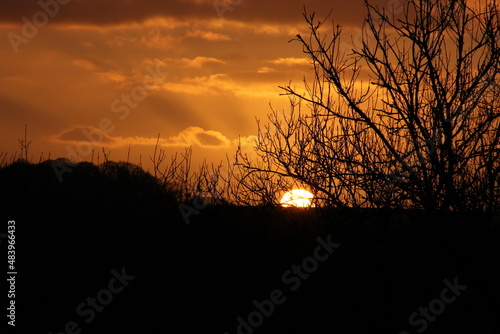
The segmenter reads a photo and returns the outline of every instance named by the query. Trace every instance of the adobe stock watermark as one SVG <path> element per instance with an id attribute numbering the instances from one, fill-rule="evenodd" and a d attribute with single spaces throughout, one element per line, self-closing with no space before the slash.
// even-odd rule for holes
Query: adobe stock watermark
<path id="1" fill-rule="evenodd" d="M 292 265 L 290 269 L 285 271 L 282 275 L 282 282 L 288 286 L 289 290 L 293 292 L 300 288 L 302 282 L 308 279 L 318 268 L 320 263 L 327 260 L 341 244 L 332 242 L 331 235 L 327 235 L 326 241 L 319 237 L 316 239 L 318 244 L 313 252 L 313 256 L 306 257 L 300 265 Z M 273 289 L 269 295 L 269 299 L 265 299 L 261 301 L 254 300 L 252 303 L 256 310 L 249 313 L 245 320 L 241 315 L 236 320 L 238 323 L 236 330 L 236 334 L 252 334 L 256 328 L 260 327 L 264 322 L 264 320 L 272 315 L 277 305 L 283 304 L 286 300 L 286 296 L 284 291 L 280 289 Z M 229 334 L 227 331 L 223 334 Z"/>
<path id="2" fill-rule="evenodd" d="M 85 301 L 77 305 L 75 312 L 78 315 L 83 318 L 84 324 L 90 324 L 96 317 L 96 313 L 102 312 L 105 306 L 109 305 L 113 300 L 114 296 L 122 292 L 136 276 L 127 275 L 124 266 L 119 274 L 114 268 L 111 272 L 113 276 L 108 283 L 107 288 L 101 289 L 96 295 L 96 297 L 87 297 Z M 78 334 L 82 333 L 79 323 L 75 321 L 69 321 L 64 325 L 64 330 L 56 333 L 57 334 Z M 52 332 L 48 333 L 52 334 Z"/>
<path id="3" fill-rule="evenodd" d="M 398 15 L 402 13 L 404 8 L 404 4 L 410 2 L 407 0 L 389 0 L 386 6 L 387 10 L 389 15 Z"/>
<path id="4" fill-rule="evenodd" d="M 37 36 L 39 29 L 45 27 L 49 22 L 49 18 L 54 18 L 59 12 L 62 5 L 68 4 L 71 0 L 41 0 L 36 3 L 42 9 L 38 11 L 32 16 L 31 20 L 23 15 L 21 20 L 23 24 L 21 28 L 20 34 L 12 32 L 8 32 L 7 36 L 15 53 L 19 53 L 19 48 L 21 44 L 27 45 L 31 40 Z"/>
<path id="5" fill-rule="evenodd" d="M 192 207 L 184 203 L 180 203 L 178 207 L 181 214 L 186 225 L 190 225 L 190 215 L 197 215 L 205 208 L 210 204 L 212 200 L 217 198 L 219 194 L 217 190 L 211 191 L 206 191 L 205 193 L 211 196 L 203 196 L 203 192 L 199 190 L 195 190 L 195 195 L 192 200 Z"/>
<path id="6" fill-rule="evenodd" d="M 223 20 L 224 18 L 224 14 L 228 11 L 232 12 L 233 10 L 243 2 L 243 0 L 214 0 L 213 5 L 216 12 L 220 19 Z"/>
<path id="7" fill-rule="evenodd" d="M 415 312 L 410 315 L 408 321 L 412 327 L 419 327 L 413 329 L 418 333 L 423 333 L 428 327 L 429 322 L 434 322 L 437 318 L 440 315 L 446 310 L 446 304 L 453 303 L 462 292 L 467 289 L 468 285 L 459 285 L 457 276 L 455 277 L 452 284 L 447 278 L 443 282 L 446 287 L 441 292 L 439 298 L 434 299 L 429 303 L 428 307 L 419 307 L 418 312 Z M 407 331 L 402 331 L 398 334 L 411 334 Z"/>
<path id="8" fill-rule="evenodd" d="M 104 134 L 110 134 L 117 128 L 112 119 L 105 117 L 98 122 L 98 129 L 87 130 L 83 128 L 82 133 L 87 141 L 80 142 L 76 145 L 76 149 L 67 144 L 66 149 L 67 152 L 65 165 L 53 161 L 52 166 L 60 183 L 63 182 L 63 175 L 66 173 L 71 173 L 78 164 L 81 157 L 87 157 L 91 155 L 94 147 L 99 146 L 104 141 Z M 149 96 L 148 92 L 158 85 L 162 83 L 164 79 L 170 73 L 161 71 L 159 63 L 154 70 L 151 66 L 146 66 L 147 75 L 144 76 L 142 83 L 133 87 L 128 94 L 122 94 L 120 98 L 111 102 L 110 107 L 111 111 L 117 115 L 118 119 L 122 121 L 126 119 L 130 114 L 131 109 L 134 109 Z"/>

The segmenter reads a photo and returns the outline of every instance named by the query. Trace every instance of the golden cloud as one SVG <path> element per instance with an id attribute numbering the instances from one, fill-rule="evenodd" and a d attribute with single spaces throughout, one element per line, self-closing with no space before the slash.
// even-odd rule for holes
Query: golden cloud
<path id="1" fill-rule="evenodd" d="M 199 38 L 210 41 L 228 41 L 232 40 L 232 38 L 226 35 L 220 34 L 210 31 L 205 31 L 197 29 L 198 30 L 193 30 L 186 33 L 185 36 L 187 38 Z"/>
<path id="2" fill-rule="evenodd" d="M 227 63 L 223 61 L 215 58 L 198 56 L 193 59 L 183 58 L 182 57 L 181 62 L 185 64 L 186 66 L 196 68 L 200 68 L 210 64 L 225 64 Z"/>
<path id="3" fill-rule="evenodd" d="M 126 76 L 122 73 L 118 71 L 114 71 L 110 70 L 112 71 L 101 72 L 97 73 L 98 78 L 103 81 L 108 82 L 110 82 L 119 85 L 125 83 L 127 80 L 127 76 Z"/>
<path id="4" fill-rule="evenodd" d="M 276 72 L 276 70 L 272 68 L 268 67 L 264 66 L 266 67 L 262 67 L 257 70 L 257 73 L 264 74 L 269 73 Z"/>
<path id="5" fill-rule="evenodd" d="M 163 34 L 158 30 L 152 30 L 147 35 L 140 37 L 140 43 L 150 48 L 165 49 L 171 48 L 177 45 L 178 38 L 169 34 Z"/>
<path id="6" fill-rule="evenodd" d="M 203 147 L 228 147 L 231 145 L 231 141 L 221 133 L 217 131 L 209 130 L 205 130 L 199 127 L 189 127 L 179 133 L 179 135 L 160 140 L 160 145 L 164 147 L 176 146 L 181 147 L 185 147 L 193 145 L 197 145 Z"/>
<path id="7" fill-rule="evenodd" d="M 237 80 L 226 74 L 212 74 L 214 75 L 189 77 L 184 78 L 179 82 L 167 82 L 162 85 L 163 89 L 173 92 L 194 95 L 230 95 L 242 97 L 264 97 L 268 99 L 270 95 L 280 93 L 275 84 L 270 84 L 266 82 L 261 82 Z M 254 75 L 262 76 L 263 75 L 269 75 L 274 72 L 269 70 L 265 71 L 247 73 L 246 77 Z"/>
<path id="8" fill-rule="evenodd" d="M 235 143 L 245 149 L 252 148 L 253 148 L 257 145 L 258 141 L 258 137 L 253 135 L 249 135 L 251 136 L 246 136 L 238 138 Z"/>
<path id="9" fill-rule="evenodd" d="M 83 59 L 76 59 L 72 61 L 72 64 L 77 67 L 81 68 L 88 71 L 94 71 L 98 68 L 97 67 L 93 62 Z"/>
<path id="10" fill-rule="evenodd" d="M 205 130 L 199 127 L 189 127 L 181 131 L 178 135 L 165 138 L 147 137 L 141 137 L 137 136 L 131 137 L 111 136 L 110 133 L 114 130 L 114 126 L 108 126 L 103 129 L 90 126 L 77 125 L 64 130 L 59 133 L 49 137 L 50 141 L 55 143 L 73 145 L 77 146 L 82 144 L 91 145 L 97 148 L 103 147 L 112 148 L 139 145 L 153 146 L 157 144 L 161 147 L 187 147 L 195 145 L 206 148 L 226 148 L 232 146 L 232 141 L 218 131 L 210 130 Z"/>
<path id="11" fill-rule="evenodd" d="M 257 34 L 276 36 L 295 36 L 300 32 L 304 32 L 308 29 L 307 25 L 303 24 L 298 25 L 288 25 L 278 24 L 266 23 L 268 24 L 254 25 L 253 32 Z"/>
<path id="12" fill-rule="evenodd" d="M 121 46 L 132 43 L 137 43 L 137 41 L 143 45 L 150 48 L 161 49 L 170 49 L 178 47 L 183 40 L 190 39 L 200 39 L 210 41 L 232 41 L 231 37 L 211 31 L 207 31 L 198 29 L 185 32 L 178 32 L 174 33 L 170 28 L 168 32 L 162 31 L 167 28 L 161 28 L 156 27 L 139 37 L 116 37 L 110 42 L 114 45 Z"/>
<path id="13" fill-rule="evenodd" d="M 290 57 L 286 58 L 278 58 L 274 60 L 270 60 L 269 62 L 274 64 L 288 66 L 305 65 L 309 65 L 309 61 L 305 58 L 301 58 Z"/>

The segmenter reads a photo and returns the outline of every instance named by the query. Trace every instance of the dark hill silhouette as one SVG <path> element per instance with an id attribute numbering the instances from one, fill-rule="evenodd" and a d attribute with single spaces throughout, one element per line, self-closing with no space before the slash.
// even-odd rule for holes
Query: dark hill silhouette
<path id="1" fill-rule="evenodd" d="M 408 316 L 440 295 L 444 279 L 457 279 L 469 287 L 428 328 L 425 333 L 498 333 L 496 319 L 500 294 L 498 288 L 498 232 L 488 216 L 479 214 L 471 216 L 403 211 L 258 208 L 226 206 L 209 206 L 191 217 L 191 224 L 185 225 L 174 196 L 163 191 L 152 176 L 132 164 L 111 162 L 99 166 L 82 162 L 59 183 L 50 161 L 35 165 L 19 162 L 0 169 L 0 191 L 3 221 L 15 218 L 18 275 L 17 294 L 19 333 L 60 333 L 69 321 L 75 321 L 83 333 L 237 333 L 237 316 L 245 318 L 256 309 L 252 302 L 269 299 L 271 291 L 281 288 L 287 298 L 253 333 L 383 333 L 416 332 L 408 323 Z M 314 253 L 318 237 L 326 238 L 342 245 L 292 292 L 282 280 L 282 274 Z M 76 311 L 77 306 L 107 287 L 113 270 L 122 271 L 135 277 L 89 324 Z"/>

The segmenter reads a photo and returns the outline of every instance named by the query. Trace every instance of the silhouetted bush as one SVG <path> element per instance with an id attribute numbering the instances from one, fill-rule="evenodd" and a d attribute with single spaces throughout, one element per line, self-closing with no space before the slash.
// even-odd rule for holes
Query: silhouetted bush
<path id="1" fill-rule="evenodd" d="M 59 183 L 50 161 L 39 164 L 15 163 L 0 170 L 0 193 L 5 214 L 17 222 L 19 277 L 19 314 L 29 314 L 29 321 L 19 318 L 25 332 L 60 332 L 68 321 L 75 320 L 89 333 L 174 331 L 184 333 L 207 332 L 236 333 L 237 316 L 246 317 L 254 308 L 252 301 L 269 298 L 270 291 L 277 288 L 287 291 L 287 300 L 255 333 L 320 333 L 324 327 L 343 333 L 399 331 L 406 328 L 409 315 L 434 297 L 433 287 L 440 287 L 444 278 L 459 276 L 460 282 L 471 287 L 448 313 L 453 328 L 473 328 L 475 322 L 462 315 L 469 312 L 486 328 L 492 328 L 493 319 L 483 310 L 498 311 L 490 299 L 490 289 L 497 280 L 493 273 L 498 261 L 498 236 L 489 229 L 486 216 L 453 215 L 449 213 L 428 215 L 421 211 L 311 208 L 250 207 L 211 205 L 191 217 L 191 223 L 187 226 L 180 215 L 177 200 L 161 188 L 151 176 L 131 164 L 110 162 L 99 166 L 82 162 Z M 111 277 L 110 270 L 123 268 L 135 278 L 91 324 L 85 324 L 75 312 L 76 306 L 106 287 Z M 341 247 L 292 293 L 282 281 L 283 273 L 310 256 L 317 244 L 316 238 L 329 236 Z M 436 330 L 444 328 L 439 324 L 432 324 Z"/>

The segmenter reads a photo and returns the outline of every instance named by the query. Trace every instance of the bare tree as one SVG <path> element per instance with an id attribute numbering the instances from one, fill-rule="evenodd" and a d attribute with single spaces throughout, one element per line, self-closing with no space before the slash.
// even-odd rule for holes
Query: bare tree
<path id="1" fill-rule="evenodd" d="M 260 161 L 254 162 L 245 152 L 244 154 L 240 146 L 235 156 L 235 162 L 231 169 L 231 176 L 227 179 L 229 182 L 230 196 L 231 202 L 239 205 L 252 206 L 276 206 L 280 204 L 280 199 L 277 195 L 282 194 L 294 187 L 300 187 L 300 182 L 288 177 L 288 174 L 281 169 L 279 165 L 274 164 L 274 160 L 263 154 L 259 155 Z"/>
<path id="2" fill-rule="evenodd" d="M 265 163 L 264 167 L 246 163 L 245 169 L 279 175 L 299 181 L 317 193 L 321 205 L 375 207 L 404 207 L 453 210 L 492 210 L 497 208 L 500 195 L 500 120 L 500 84 L 500 7 L 495 0 L 487 0 L 473 8 L 466 0 L 408 0 L 399 17 L 366 1 L 367 14 L 363 27 L 362 44 L 347 51 L 341 47 L 342 28 L 333 24 L 331 30 L 325 30 L 325 20 L 317 21 L 315 15 L 303 14 L 311 31 L 307 39 L 300 35 L 295 38 L 302 46 L 314 69 L 314 80 L 309 85 L 305 80 L 305 94 L 291 86 L 281 87 L 290 98 L 291 112 L 281 114 L 274 110 L 269 117 L 270 124 L 259 128 L 259 138 L 256 149 Z"/>
<path id="3" fill-rule="evenodd" d="M 174 195 L 178 202 L 189 202 L 194 199 L 209 204 L 225 204 L 250 206 L 277 205 L 280 201 L 275 197 L 276 193 L 283 193 L 298 183 L 290 182 L 291 180 L 254 169 L 245 168 L 246 165 L 252 163 L 249 157 L 241 151 L 240 147 L 234 161 L 226 156 L 226 163 L 210 164 L 205 159 L 195 170 L 192 166 L 192 148 L 188 146 L 183 153 L 175 153 L 168 161 L 165 151 L 159 146 L 160 136 L 150 159 L 153 163 L 153 174 L 162 190 Z"/>

